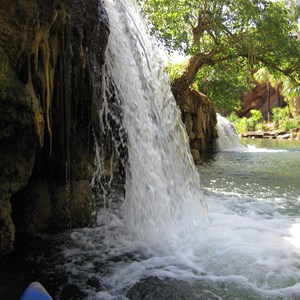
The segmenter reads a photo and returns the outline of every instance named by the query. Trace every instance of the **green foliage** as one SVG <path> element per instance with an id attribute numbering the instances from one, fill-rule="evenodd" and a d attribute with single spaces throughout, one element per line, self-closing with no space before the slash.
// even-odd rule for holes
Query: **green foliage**
<path id="1" fill-rule="evenodd" d="M 259 123 L 258 122 L 262 119 L 262 115 L 260 111 L 258 110 L 252 110 L 249 112 L 253 115 L 249 118 L 243 117 L 244 118 L 240 118 L 235 114 L 237 113 L 231 113 L 229 117 L 228 118 L 229 121 L 233 123 L 238 133 L 242 133 L 247 131 L 262 130 L 265 128 L 266 124 L 265 122 Z"/>
<path id="2" fill-rule="evenodd" d="M 203 54 L 208 53 L 214 49 L 214 59 L 219 60 L 231 60 L 241 56 L 246 57 L 253 63 L 261 61 L 269 64 L 271 68 L 275 69 L 283 64 L 287 67 L 299 61 L 299 41 L 289 38 L 296 29 L 289 20 L 288 11 L 282 3 L 263 0 L 254 1 L 248 0 L 208 0 L 204 1 L 192 0 L 179 0 L 175 1 L 167 0 L 138 0 L 142 11 L 152 25 L 151 30 L 164 44 L 171 51 L 177 50 L 189 55 Z"/>
<path id="3" fill-rule="evenodd" d="M 285 0 L 285 5 L 290 9 L 288 10 L 289 14 L 290 20 L 294 22 L 297 22 L 300 17 L 300 5 L 299 0 Z"/>
<path id="4" fill-rule="evenodd" d="M 295 82 L 291 82 L 293 81 L 289 80 L 284 83 L 283 94 L 286 98 L 291 99 L 295 98 L 296 97 L 300 96 L 300 84 L 299 84 Z"/>
<path id="5" fill-rule="evenodd" d="M 251 110 L 250 112 L 252 116 L 250 118 L 242 117 L 244 118 L 240 118 L 235 114 L 237 113 L 231 113 L 228 119 L 231 123 L 232 122 L 235 127 L 237 132 L 239 133 L 243 133 L 247 131 L 262 130 L 264 130 L 266 126 L 266 123 L 264 122 L 259 123 L 259 122 L 262 118 L 262 113 L 258 110 Z"/>
<path id="6" fill-rule="evenodd" d="M 257 110 L 254 109 L 250 110 L 252 120 L 256 123 L 262 119 L 262 114 L 260 110 Z"/>
<path id="7" fill-rule="evenodd" d="M 270 73 L 267 69 L 266 67 L 264 67 L 260 68 L 257 72 L 255 72 L 253 76 L 256 81 L 261 84 L 262 84 L 266 83 L 270 81 Z"/>
<path id="8" fill-rule="evenodd" d="M 164 44 L 168 49 L 178 50 L 186 52 L 190 51 L 183 51 L 190 47 L 189 42 L 191 33 L 190 32 L 190 28 L 189 21 L 191 17 L 191 12 L 195 12 L 196 8 L 195 9 L 196 3 L 181 0 L 177 1 L 163 0 L 137 0 L 138 4 L 140 4 L 142 11 L 152 25 L 151 28 L 152 33 L 156 35 Z"/>
<path id="9" fill-rule="evenodd" d="M 251 125 L 249 122 L 249 119 L 245 118 L 247 117 L 239 118 L 235 112 L 232 112 L 227 118 L 235 127 L 236 130 L 238 134 L 243 133 L 251 129 L 249 129 Z"/>
<path id="10" fill-rule="evenodd" d="M 188 61 L 184 61 L 180 63 L 172 63 L 170 60 L 167 64 L 167 72 L 169 75 L 171 81 L 175 80 L 175 79 L 180 77 L 184 72 Z"/>
<path id="11" fill-rule="evenodd" d="M 263 121 L 256 124 L 256 130 L 263 131 L 268 131 L 268 129 L 266 121 Z"/>
<path id="12" fill-rule="evenodd" d="M 300 119 L 299 115 L 297 118 L 290 118 L 290 114 L 288 106 L 284 108 L 274 108 L 272 109 L 274 125 L 274 128 L 277 129 L 284 131 L 289 131 L 295 128 L 299 127 L 300 123 Z"/>
<path id="13" fill-rule="evenodd" d="M 283 84 L 282 94 L 285 98 L 285 100 L 288 104 L 290 112 L 293 113 L 294 111 L 294 98 L 299 97 L 300 97 L 300 84 L 297 82 L 287 77 L 287 78 L 284 79 Z"/>
<path id="14" fill-rule="evenodd" d="M 203 66 L 198 73 L 195 80 L 198 86 L 198 89 L 205 93 L 214 104 L 217 110 L 222 113 L 234 111 L 241 109 L 242 105 L 241 99 L 241 95 L 250 91 L 253 87 L 252 78 L 246 64 L 245 59 L 240 58 L 238 64 L 233 64 L 229 62 L 224 62 L 214 66 Z"/>
<path id="15" fill-rule="evenodd" d="M 240 119 L 236 113 L 237 112 L 233 112 L 226 118 L 232 123 L 234 123 L 238 121 L 239 119 L 240 121 Z"/>
<path id="16" fill-rule="evenodd" d="M 262 113 L 258 110 L 251 110 L 252 117 L 248 118 L 244 117 L 243 118 L 239 118 L 236 113 L 231 113 L 228 118 L 229 121 L 232 122 L 236 129 L 237 133 L 243 133 L 248 131 L 257 130 L 267 131 L 268 129 L 267 123 L 264 121 L 260 122 L 262 119 Z M 299 128 L 300 124 L 300 115 L 296 118 L 290 118 L 288 106 L 284 108 L 274 108 L 272 109 L 274 125 L 273 123 L 274 128 L 282 131 L 290 131 L 296 128 Z"/>
<path id="17" fill-rule="evenodd" d="M 240 99 L 242 94 L 248 92 L 253 88 L 252 79 L 245 63 L 243 63 L 243 59 L 240 59 L 240 64 L 231 64 L 225 62 L 214 67 L 207 65 L 203 66 L 197 75 L 193 88 L 200 91 L 208 96 L 218 111 L 222 113 L 240 110 L 243 104 Z M 181 76 L 185 71 L 188 60 L 178 63 L 167 62 L 167 71 L 171 81 L 173 81 Z"/>
<path id="18" fill-rule="evenodd" d="M 283 131 L 290 131 L 298 126 L 297 125 L 297 124 L 295 120 L 293 119 L 285 119 L 287 120 L 283 120 L 282 123 L 281 127 L 279 128 Z"/>
<path id="19" fill-rule="evenodd" d="M 245 117 L 244 117 L 240 119 L 235 121 L 233 124 L 235 127 L 238 134 L 251 130 L 249 129 L 250 127 L 249 120 Z"/>
<path id="20" fill-rule="evenodd" d="M 150 30 L 165 46 L 171 52 L 176 50 L 190 57 L 189 63 L 181 68 L 170 69 L 171 79 L 182 78 L 190 85 L 196 82 L 199 89 L 210 97 L 218 110 L 231 112 L 239 105 L 240 94 L 248 90 L 251 85 L 249 78 L 249 70 L 267 67 L 268 76 L 267 80 L 271 80 L 270 75 L 274 75 L 274 85 L 278 84 L 278 74 L 285 74 L 294 80 L 300 77 L 300 42 L 291 36 L 298 30 L 294 21 L 300 10 L 297 0 L 286 0 L 293 9 L 293 18 L 283 2 L 264 0 L 202 0 L 137 0 L 150 25 Z"/>
<path id="21" fill-rule="evenodd" d="M 251 129 L 251 125 L 249 121 L 246 117 L 242 117 L 244 118 L 241 118 L 240 122 L 237 122 L 233 125 L 235 125 L 238 133 L 240 133 L 248 131 Z"/>
<path id="22" fill-rule="evenodd" d="M 288 107 L 282 108 L 277 107 L 272 109 L 273 118 L 274 126 L 275 129 L 279 129 L 280 126 L 283 120 L 285 120 L 289 118 L 289 112 Z"/>

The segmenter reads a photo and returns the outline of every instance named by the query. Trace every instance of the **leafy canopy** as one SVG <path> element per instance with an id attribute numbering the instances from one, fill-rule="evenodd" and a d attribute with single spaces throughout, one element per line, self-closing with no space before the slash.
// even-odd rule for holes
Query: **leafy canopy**
<path id="1" fill-rule="evenodd" d="M 289 17 L 292 22 L 298 22 L 298 20 L 300 17 L 300 4 L 299 0 L 284 0 L 285 5 L 288 9 Z"/>
<path id="2" fill-rule="evenodd" d="M 220 113 L 225 115 L 232 110 L 239 110 L 242 108 L 241 95 L 250 91 L 254 86 L 252 82 L 253 80 L 246 64 L 246 59 L 240 57 L 235 64 L 227 61 L 218 64 L 214 66 L 204 66 L 199 70 L 195 80 L 200 91 L 206 94 Z"/>
<path id="3" fill-rule="evenodd" d="M 253 60 L 260 59 L 264 62 L 271 64 L 276 69 L 275 63 L 286 68 L 298 62 L 299 50 L 299 43 L 290 36 L 296 32 L 296 28 L 290 21 L 288 11 L 283 2 L 272 2 L 263 0 L 177 0 L 138 0 L 142 10 L 152 25 L 151 30 L 165 45 L 169 51 L 179 50 L 187 55 L 194 55 L 198 53 L 207 54 L 213 52 L 216 60 L 234 58 L 238 56 L 247 56 Z"/>
<path id="4" fill-rule="evenodd" d="M 300 45 L 298 40 L 292 36 L 297 30 L 295 23 L 291 22 L 291 18 L 284 2 L 274 2 L 266 0 L 158 0 L 138 0 L 143 13 L 148 19 L 152 33 L 163 42 L 167 49 L 171 52 L 175 50 L 189 56 L 190 58 L 179 78 L 189 86 L 196 80 L 201 81 L 200 88 L 204 87 L 205 74 L 212 72 L 216 77 L 223 78 L 224 85 L 233 83 L 236 78 L 241 81 L 241 77 L 247 67 L 248 70 L 267 66 L 270 72 L 281 73 L 287 75 L 293 79 L 300 77 Z M 297 0 L 286 0 L 293 9 L 293 22 L 299 14 Z M 230 70 L 227 77 L 230 81 L 225 84 L 226 70 Z M 236 69 L 240 69 L 240 76 L 233 76 Z M 187 86 L 177 84 L 182 88 L 187 88 Z"/>

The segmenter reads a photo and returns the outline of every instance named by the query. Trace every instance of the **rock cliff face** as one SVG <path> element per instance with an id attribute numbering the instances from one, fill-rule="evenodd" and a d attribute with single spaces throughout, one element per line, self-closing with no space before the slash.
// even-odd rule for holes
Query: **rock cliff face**
<path id="1" fill-rule="evenodd" d="M 102 104 L 101 73 L 109 32 L 108 18 L 100 0 L 17 0 L 0 0 L 0 202 L 0 254 L 12 251 L 16 235 L 40 232 L 44 230 L 63 230 L 67 228 L 93 225 L 95 202 L 90 184 L 95 168 L 95 137 L 101 146 L 108 144 L 100 154 L 105 166 L 96 175 L 105 177 L 107 172 L 105 165 L 112 166 L 115 172 L 122 173 L 117 159 L 112 163 L 107 164 L 114 150 L 111 144 L 113 132 L 103 137 L 98 112 Z M 204 95 L 192 90 L 186 90 L 176 96 L 189 137 L 192 153 L 197 164 L 201 161 L 200 156 L 212 149 L 215 137 L 216 113 L 212 104 Z M 110 128 L 120 131 L 111 119 Z M 126 149 L 118 149 L 122 156 L 126 158 Z"/>
<path id="2" fill-rule="evenodd" d="M 40 0 L 23 0 L 17 1 L 1 0 L 0 7 L 0 180 L 0 254 L 12 251 L 16 232 L 35 233 L 48 228 L 64 229 L 69 227 L 90 225 L 94 220 L 91 213 L 95 205 L 89 183 L 94 170 L 94 132 L 99 133 L 97 112 L 101 101 L 101 67 L 104 61 L 104 51 L 106 47 L 109 32 L 108 25 L 108 18 L 102 5 L 96 0 L 56 0 L 52 1 Z"/>
<path id="3" fill-rule="evenodd" d="M 181 109 L 182 115 L 182 119 L 186 127 L 187 133 L 189 137 L 190 143 L 191 152 L 193 156 L 195 164 L 199 164 L 202 160 L 201 157 L 208 153 L 212 151 L 214 147 L 214 140 L 218 137 L 216 129 L 217 118 L 216 117 L 216 111 L 212 103 L 205 95 L 200 93 L 195 90 L 186 89 L 186 91 L 178 93 L 173 90 L 177 103 Z"/>
<path id="4" fill-rule="evenodd" d="M 267 84 L 263 84 L 255 83 L 255 88 L 251 92 L 246 95 L 242 95 L 243 108 L 237 113 L 239 117 L 251 117 L 250 110 L 254 109 L 259 110 L 262 112 L 264 120 L 268 120 L 268 110 L 272 111 L 271 110 L 275 107 L 282 107 L 286 106 L 286 102 L 283 99 L 281 92 L 281 87 L 275 89 Z M 269 97 L 269 103 L 267 102 Z"/>

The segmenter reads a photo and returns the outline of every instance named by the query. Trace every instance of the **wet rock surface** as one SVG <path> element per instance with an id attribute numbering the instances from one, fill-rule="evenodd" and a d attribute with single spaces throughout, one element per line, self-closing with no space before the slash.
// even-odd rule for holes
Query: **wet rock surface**
<path id="1" fill-rule="evenodd" d="M 212 103 L 205 95 L 193 90 L 189 89 L 179 94 L 175 94 L 176 100 L 182 113 L 182 119 L 186 127 L 187 132 L 189 139 L 191 151 L 195 163 L 197 164 L 201 163 L 203 157 L 207 154 L 213 151 L 214 145 L 214 141 L 217 137 L 217 133 L 215 128 L 217 121 L 216 115 L 216 111 Z"/>
<path id="2" fill-rule="evenodd" d="M 0 3 L 0 142 L 0 225 L 0 253 L 11 252 L 15 238 L 15 230 L 22 232 L 39 232 L 54 224 L 53 211 L 58 216 L 66 211 L 66 205 L 55 205 L 56 195 L 60 194 L 61 202 L 69 201 L 70 222 L 66 222 L 60 227 L 84 226 L 93 222 L 92 217 L 87 217 L 87 213 L 93 205 L 92 191 L 88 184 L 94 171 L 94 124 L 100 123 L 93 108 L 101 106 L 101 68 L 104 62 L 104 55 L 109 33 L 108 17 L 102 4 L 98 1 L 69 0 L 52 1 L 34 0 L 13 2 L 5 0 Z M 62 212 L 57 212 L 59 206 Z M 23 211 L 23 218 L 19 218 Z"/>

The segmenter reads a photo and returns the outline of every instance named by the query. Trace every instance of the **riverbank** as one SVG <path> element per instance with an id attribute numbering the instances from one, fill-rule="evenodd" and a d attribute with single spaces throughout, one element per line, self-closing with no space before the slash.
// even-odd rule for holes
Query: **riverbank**
<path id="1" fill-rule="evenodd" d="M 248 131 L 240 134 L 240 137 L 245 138 L 257 138 L 276 139 L 285 139 L 300 140 L 300 130 L 298 127 L 296 131 L 282 131 L 278 130 L 272 131 L 260 131 L 262 130 L 254 131 Z"/>

